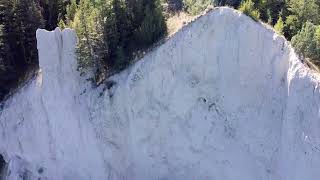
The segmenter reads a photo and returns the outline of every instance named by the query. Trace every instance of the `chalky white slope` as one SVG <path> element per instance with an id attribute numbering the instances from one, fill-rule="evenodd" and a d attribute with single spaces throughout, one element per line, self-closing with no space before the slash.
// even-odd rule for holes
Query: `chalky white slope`
<path id="1" fill-rule="evenodd" d="M 34 79 L 6 102 L 0 116 L 0 152 L 8 163 L 4 173 L 7 179 L 22 179 L 26 177 L 33 179 L 134 179 L 138 180 L 163 179 L 258 180 L 315 180 L 320 178 L 320 105 L 319 78 L 302 65 L 285 39 L 277 35 L 271 30 L 243 15 L 229 8 L 218 8 L 199 18 L 184 28 L 172 38 L 125 71 L 109 79 L 102 87 L 92 88 L 82 79 L 76 69 L 74 50 L 76 39 L 74 32 L 70 30 L 47 32 L 41 29 L 37 33 L 40 65 L 42 72 Z"/>

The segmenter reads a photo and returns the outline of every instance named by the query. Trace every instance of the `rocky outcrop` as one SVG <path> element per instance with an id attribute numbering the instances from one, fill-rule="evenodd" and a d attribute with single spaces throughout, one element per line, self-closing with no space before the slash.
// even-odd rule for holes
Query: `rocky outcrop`
<path id="1" fill-rule="evenodd" d="M 76 39 L 74 32 L 70 30 L 47 32 L 40 29 L 37 34 L 41 72 L 36 79 L 32 81 L 6 102 L 0 116 L 0 152 L 7 163 L 7 167 L 15 172 L 25 172 L 30 179 L 194 179 L 301 180 L 313 180 L 320 176 L 318 169 L 320 165 L 320 105 L 319 78 L 300 63 L 289 43 L 272 30 L 242 14 L 229 8 L 219 8 L 211 11 L 185 27 L 169 40 L 123 72 L 112 77 L 103 85 L 93 90 L 80 76 L 76 69 L 74 50 Z"/>
<path id="2" fill-rule="evenodd" d="M 28 178 L 35 179 L 39 177 L 46 179 L 103 179 L 104 175 L 104 162 L 98 147 L 95 134 L 89 120 L 89 112 L 87 106 L 83 102 L 81 94 L 80 77 L 76 70 L 75 48 L 76 40 L 76 34 L 71 30 L 64 30 L 62 33 L 58 28 L 54 31 L 50 32 L 43 30 L 38 30 L 37 33 L 39 56 L 39 63 L 41 70 L 37 78 L 31 82 L 13 97 L 6 102 L 4 109 L 1 114 L 0 125 L 0 153 L 3 154 L 9 165 L 9 171 L 12 163 L 13 169 L 17 169 Z"/>

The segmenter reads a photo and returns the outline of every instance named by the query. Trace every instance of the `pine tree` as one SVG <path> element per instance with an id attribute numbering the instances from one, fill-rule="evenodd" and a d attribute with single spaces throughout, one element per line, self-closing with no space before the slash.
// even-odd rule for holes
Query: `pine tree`
<path id="1" fill-rule="evenodd" d="M 215 6 L 231 6 L 235 8 L 236 8 L 240 5 L 241 1 L 242 0 L 213 0 Z"/>
<path id="2" fill-rule="evenodd" d="M 67 4 L 65 19 L 66 19 L 66 23 L 68 24 L 72 22 L 74 19 L 77 9 L 77 5 L 76 0 L 72 0 L 68 6 Z"/>
<path id="3" fill-rule="evenodd" d="M 45 28 L 48 30 L 52 30 L 56 28 L 60 20 L 65 20 L 65 15 L 67 10 L 66 8 L 67 6 L 70 2 L 70 0 L 39 0 L 39 3 L 42 9 L 42 13 L 45 20 Z"/>
<path id="4" fill-rule="evenodd" d="M 149 1 L 149 4 L 146 5 L 144 9 L 144 18 L 141 23 L 140 27 L 138 28 L 137 35 L 137 40 L 139 40 L 142 46 L 148 46 L 156 41 L 163 36 L 166 32 L 166 26 L 164 18 L 162 15 L 162 9 L 159 0 L 155 0 L 153 1 Z"/>
<path id="5" fill-rule="evenodd" d="M 210 5 L 214 3 L 216 5 L 222 5 L 222 4 L 221 0 L 183 0 L 185 10 L 189 13 L 193 15 L 196 15 L 203 11 Z"/>
<path id="6" fill-rule="evenodd" d="M 95 72 L 101 72 L 112 69 L 122 69 L 129 63 L 134 53 L 149 46 L 163 36 L 166 32 L 166 26 L 163 14 L 162 13 L 162 7 L 159 0 L 105 0 L 101 1 L 81 0 L 77 3 L 73 0 L 67 9 L 67 13 L 66 17 L 67 21 L 67 25 L 75 29 L 77 33 L 79 40 L 78 48 L 80 69 L 93 68 Z"/>
<path id="7" fill-rule="evenodd" d="M 320 26 L 316 26 L 310 22 L 309 21 L 304 24 L 302 29 L 292 39 L 292 44 L 298 54 L 305 58 L 309 58 L 314 62 L 319 65 L 320 61 L 320 49 L 319 38 Z"/>
<path id="8" fill-rule="evenodd" d="M 274 28 L 279 34 L 283 35 L 284 22 L 283 21 L 281 15 L 280 15 L 277 22 L 274 27 Z"/>
<path id="9" fill-rule="evenodd" d="M 36 44 L 36 38 L 35 33 L 37 28 L 41 27 L 42 23 L 42 19 L 39 6 L 36 2 L 28 0 L 0 0 L 0 11 L 1 33 L 0 41 L 1 43 L 0 47 L 1 71 L 0 85 L 2 94 L 6 94 L 10 88 L 15 87 L 20 77 L 24 76 L 27 71 L 38 64 L 38 56 Z M 5 86 L 1 86 L 1 84 L 5 84 Z"/>
<path id="10" fill-rule="evenodd" d="M 113 66 L 120 67 L 124 65 L 126 61 L 124 53 L 124 49 L 127 45 L 129 37 L 129 33 L 132 28 L 128 17 L 125 11 L 125 6 L 126 6 L 124 2 L 119 0 L 113 0 L 105 5 L 106 9 L 103 9 L 104 25 L 104 41 L 106 42 L 107 52 L 104 56 L 105 63 L 112 67 Z"/>
<path id="11" fill-rule="evenodd" d="M 247 1 L 243 1 L 240 6 L 239 9 L 241 11 L 245 14 L 251 17 L 255 20 L 258 21 L 260 17 L 260 13 L 258 9 L 255 8 L 255 3 L 251 0 L 245 0 Z"/>
<path id="12" fill-rule="evenodd" d="M 37 64 L 38 62 L 38 53 L 36 47 L 36 40 L 35 33 L 38 28 L 42 27 L 42 22 L 43 22 L 41 13 L 38 6 L 37 5 L 34 1 L 26 0 L 21 0 L 15 5 L 16 9 L 15 11 L 16 19 L 16 30 L 19 41 L 18 42 L 18 46 L 21 53 L 21 56 L 23 60 L 27 64 Z"/>
<path id="13" fill-rule="evenodd" d="M 98 9 L 94 7 L 94 3 L 90 1 L 86 0 L 80 0 L 78 8 L 74 16 L 74 20 L 68 25 L 76 30 L 78 37 L 79 41 L 77 49 L 79 62 L 79 68 L 82 72 L 90 67 L 93 67 L 93 71 L 101 71 L 102 67 L 101 63 L 103 55 L 104 49 L 102 26 L 101 27 L 102 21 L 101 23 L 100 13 Z"/>
<path id="14" fill-rule="evenodd" d="M 255 8 L 257 8 L 259 11 L 260 15 L 260 19 L 265 22 L 267 22 L 272 25 L 274 25 L 276 22 L 278 18 L 279 13 L 285 8 L 286 2 L 285 0 L 253 0 Z"/>
<path id="15" fill-rule="evenodd" d="M 2 23 L 1 18 L 0 20 L 0 56 L 0 100 L 1 100 L 3 96 L 7 93 L 9 89 L 6 88 L 8 84 L 8 73 L 7 75 L 8 69 L 6 59 L 6 54 L 5 39 L 4 39 L 6 35 L 5 36 L 4 27 Z M 0 7 L 1 9 L 3 8 L 1 7 Z M 10 78 L 9 79 L 10 81 Z"/>
<path id="16" fill-rule="evenodd" d="M 289 8 L 290 14 L 287 18 L 285 22 L 285 28 L 286 34 L 289 39 L 293 36 L 298 33 L 298 31 L 302 28 L 303 24 L 307 22 L 308 21 L 314 24 L 319 24 L 320 22 L 320 13 L 319 15 L 320 8 L 316 2 L 316 0 L 290 0 L 289 3 Z"/>

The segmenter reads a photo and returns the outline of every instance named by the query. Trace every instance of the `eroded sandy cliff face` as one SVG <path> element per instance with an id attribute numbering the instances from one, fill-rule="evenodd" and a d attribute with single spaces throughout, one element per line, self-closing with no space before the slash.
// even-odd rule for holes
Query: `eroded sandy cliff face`
<path id="1" fill-rule="evenodd" d="M 271 30 L 243 15 L 229 8 L 218 8 L 206 14 L 184 28 L 173 37 L 127 70 L 110 78 L 106 84 L 101 87 L 94 89 L 82 79 L 77 71 L 74 50 L 76 42 L 76 36 L 72 30 L 47 32 L 40 29 L 37 34 L 41 73 L 14 96 L 5 102 L 0 118 L 0 153 L 6 162 L 3 173 L 8 179 L 22 179 L 27 177 L 31 179 L 180 179 L 270 180 L 314 180 L 320 177 L 320 104 L 319 79 L 301 64 L 288 43 Z"/>

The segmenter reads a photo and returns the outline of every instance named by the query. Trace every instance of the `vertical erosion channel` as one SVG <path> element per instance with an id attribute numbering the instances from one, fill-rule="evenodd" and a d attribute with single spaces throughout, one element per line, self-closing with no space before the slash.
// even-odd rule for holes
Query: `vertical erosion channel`
<path id="1" fill-rule="evenodd" d="M 0 180 L 4 180 L 5 174 L 6 163 L 2 155 L 0 153 Z"/>

